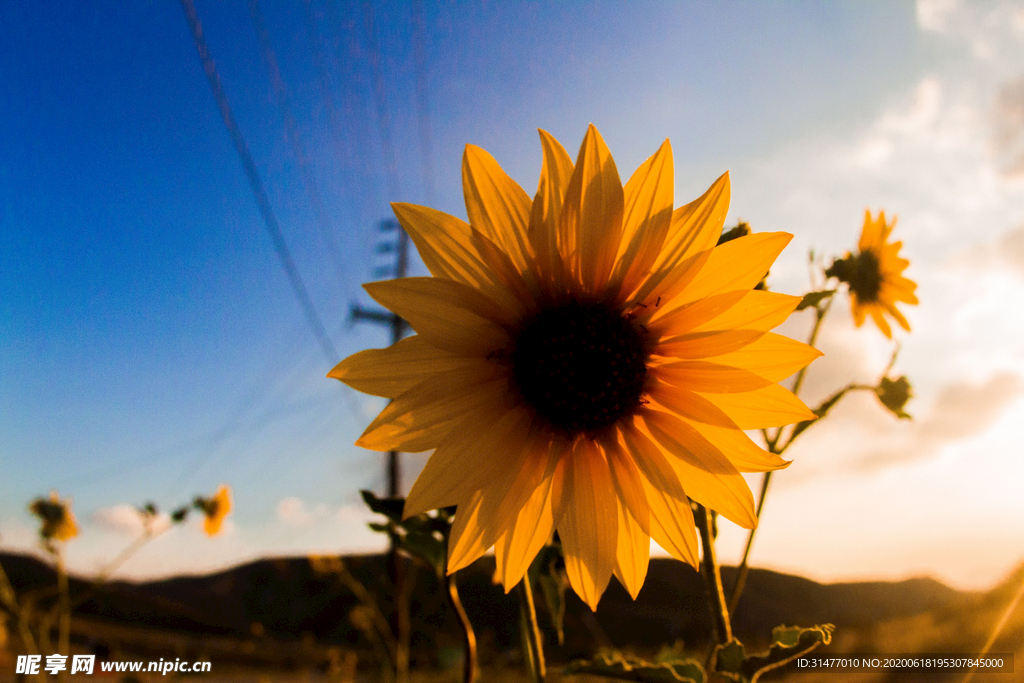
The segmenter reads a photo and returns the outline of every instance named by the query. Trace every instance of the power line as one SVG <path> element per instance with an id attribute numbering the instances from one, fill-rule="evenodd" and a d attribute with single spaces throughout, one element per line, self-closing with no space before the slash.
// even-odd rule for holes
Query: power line
<path id="1" fill-rule="evenodd" d="M 366 309 L 354 304 L 350 311 L 350 320 L 357 322 L 362 321 L 385 325 L 390 328 L 392 345 L 401 340 L 408 328 L 408 323 L 396 313 L 377 309 Z M 396 260 L 394 275 L 397 279 L 406 276 L 408 261 L 408 234 L 393 220 L 383 220 L 378 227 L 383 231 L 397 231 Z M 388 497 L 396 497 L 401 495 L 400 452 L 393 450 L 388 452 L 387 470 L 388 474 Z"/>
<path id="2" fill-rule="evenodd" d="M 311 165 L 301 138 L 273 48 L 268 28 L 258 0 L 248 0 L 249 11 L 260 42 L 264 58 L 270 74 L 272 88 L 278 101 L 290 146 L 297 161 L 305 190 L 312 203 L 320 232 L 334 266 L 339 286 L 345 287 L 345 270 L 338 245 L 331 226 L 318 185 L 313 175 Z"/>
<path id="3" fill-rule="evenodd" d="M 381 191 L 376 180 L 378 176 L 369 147 L 369 135 L 366 124 L 370 116 L 364 92 L 359 83 L 357 65 L 363 52 L 358 31 L 355 26 L 357 20 L 350 12 L 343 23 L 335 2 L 325 2 L 328 28 L 332 37 L 332 50 L 328 50 L 335 71 L 339 76 L 338 89 L 342 93 L 343 109 L 349 130 L 353 131 L 355 161 L 361 166 L 363 182 L 365 189 L 362 193 L 364 199 L 369 196 L 371 206 L 378 206 Z"/>
<path id="4" fill-rule="evenodd" d="M 380 53 L 374 21 L 372 4 L 370 0 L 363 0 L 362 5 L 363 15 L 369 47 L 369 58 L 373 79 L 373 87 L 379 127 L 388 185 L 388 193 L 392 201 L 397 201 L 400 197 L 399 183 L 397 173 L 395 153 L 391 135 L 391 126 L 385 91 L 383 74 L 380 62 Z"/>
<path id="5" fill-rule="evenodd" d="M 353 162 L 352 144 L 347 133 L 343 136 L 333 90 L 331 85 L 329 67 L 322 48 L 316 17 L 311 4 L 311 0 L 303 0 L 303 16 L 313 62 L 327 118 L 331 150 L 334 156 L 337 172 L 342 180 L 340 190 L 344 195 L 350 208 L 352 220 L 356 223 L 362 222 L 362 212 L 357 203 L 357 198 L 365 198 L 365 192 L 354 189 L 343 171 Z M 328 4 L 329 11 L 334 9 Z"/>
<path id="6" fill-rule="evenodd" d="M 272 240 L 279 259 L 285 270 L 294 293 L 299 302 L 310 328 L 320 345 L 326 360 L 332 365 L 338 362 L 339 354 L 331 341 L 315 308 L 288 248 L 278 222 L 274 214 L 254 162 L 233 116 L 216 67 L 205 40 L 193 0 L 181 0 L 182 5 L 205 73 L 225 125 L 245 171 L 262 216 L 264 224 Z"/>
<path id="7" fill-rule="evenodd" d="M 416 94 L 418 121 L 426 205 L 432 207 L 434 200 L 434 185 L 429 100 L 428 94 L 426 66 L 426 53 L 421 0 L 411 0 L 411 21 L 413 33 L 413 50 L 416 69 Z"/>

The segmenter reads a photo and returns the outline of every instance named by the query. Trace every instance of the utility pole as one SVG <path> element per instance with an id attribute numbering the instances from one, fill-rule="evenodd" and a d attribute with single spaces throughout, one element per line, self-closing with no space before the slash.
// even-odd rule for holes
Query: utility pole
<path id="1" fill-rule="evenodd" d="M 386 219 L 379 222 L 378 229 L 382 232 L 397 232 L 397 238 L 393 241 L 385 241 L 378 244 L 375 250 L 378 254 L 395 253 L 396 258 L 393 270 L 387 267 L 374 269 L 373 275 L 380 278 L 390 273 L 395 278 L 402 278 L 406 276 L 408 264 L 408 251 L 409 237 L 395 219 Z M 389 326 L 391 331 L 391 345 L 401 340 L 408 328 L 408 323 L 395 313 L 378 309 L 365 309 L 354 303 L 350 310 L 350 320 L 354 322 L 366 321 Z M 401 490 L 401 473 L 399 451 L 393 450 L 388 452 L 387 472 L 388 488 L 388 497 L 399 497 Z"/>
<path id="2" fill-rule="evenodd" d="M 408 680 L 409 650 L 411 635 L 410 591 L 406 590 L 406 569 L 393 540 L 387 558 L 388 571 L 394 591 L 393 601 L 394 612 L 389 621 L 397 642 L 395 661 L 397 683 L 404 683 Z M 383 241 L 374 248 L 377 254 L 395 253 L 395 264 L 393 268 L 386 267 L 373 269 L 374 277 L 385 277 L 389 274 L 395 278 L 405 277 L 407 272 L 409 237 L 395 219 L 384 219 L 377 226 L 382 233 L 397 233 L 396 238 Z M 380 309 L 365 309 L 354 303 L 350 309 L 350 322 L 365 321 L 390 326 L 392 345 L 401 340 L 408 327 L 408 323 L 395 313 Z M 387 455 L 388 498 L 396 498 L 401 492 L 400 452 L 391 449 Z"/>

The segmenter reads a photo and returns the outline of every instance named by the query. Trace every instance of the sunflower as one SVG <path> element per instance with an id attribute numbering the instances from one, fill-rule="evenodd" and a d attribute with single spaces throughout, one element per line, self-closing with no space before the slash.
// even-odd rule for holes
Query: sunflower
<path id="1" fill-rule="evenodd" d="M 405 500 L 405 517 L 440 507 L 457 506 L 448 548 L 448 573 L 468 565 L 494 546 L 499 579 L 508 591 L 520 581 L 533 558 L 558 530 L 571 586 L 593 610 L 613 573 L 635 599 L 646 577 L 651 538 L 676 558 L 696 566 L 699 550 L 688 496 L 746 528 L 756 525 L 752 495 L 740 473 L 779 469 L 789 463 L 757 446 L 743 431 L 812 419 L 811 411 L 778 383 L 821 354 L 809 346 L 769 332 L 795 310 L 800 298 L 754 289 L 792 236 L 784 233 L 751 234 L 716 247 L 729 204 L 729 177 L 723 174 L 701 198 L 673 211 L 673 161 L 668 140 L 622 185 L 614 161 L 596 127 L 589 126 L 575 163 L 550 134 L 540 130 L 543 158 L 539 188 L 533 202 L 485 150 L 467 145 L 463 160 L 463 184 L 469 223 L 421 205 L 392 205 L 433 277 L 413 277 L 364 285 L 373 298 L 408 321 L 417 334 L 385 349 L 362 351 L 343 361 L 328 374 L 361 391 L 393 399 L 356 443 L 374 450 L 434 451 Z"/>
<path id="2" fill-rule="evenodd" d="M 80 531 L 71 508 L 71 500 L 61 500 L 57 492 L 53 490 L 47 498 L 38 498 L 29 505 L 29 510 L 41 520 L 40 535 L 44 541 L 66 541 L 76 537 Z"/>
<path id="3" fill-rule="evenodd" d="M 901 274 L 909 265 L 909 261 L 898 256 L 903 242 L 887 242 L 895 223 L 887 223 L 884 211 L 880 211 L 877 219 L 872 219 L 870 211 L 866 209 L 864 222 L 858 246 L 859 252 L 855 255 L 848 252 L 844 258 L 835 260 L 825 274 L 848 284 L 852 310 L 856 326 L 861 327 L 868 313 L 887 338 L 891 338 L 891 327 L 883 314 L 888 313 L 904 330 L 909 331 L 910 327 L 906 319 L 896 307 L 897 301 L 915 305 L 919 302 L 914 292 L 918 285 Z"/>
<path id="4" fill-rule="evenodd" d="M 194 506 L 200 510 L 205 515 L 204 530 L 207 535 L 214 536 L 220 532 L 223 522 L 232 509 L 231 489 L 226 485 L 221 485 L 212 498 L 197 497 L 194 502 Z"/>

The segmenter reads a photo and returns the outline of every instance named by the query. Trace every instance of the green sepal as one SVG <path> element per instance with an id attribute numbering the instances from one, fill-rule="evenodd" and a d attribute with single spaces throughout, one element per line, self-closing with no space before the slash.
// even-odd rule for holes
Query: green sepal
<path id="1" fill-rule="evenodd" d="M 717 246 L 725 243 L 751 234 L 752 231 L 748 223 L 740 220 L 734 227 L 725 230 L 724 229 L 717 242 Z"/>
<path id="2" fill-rule="evenodd" d="M 704 683 L 706 675 L 702 666 L 696 660 L 681 658 L 676 660 L 655 663 L 636 658 L 626 656 L 616 650 L 612 652 L 599 654 L 593 660 L 575 660 L 563 668 L 562 674 L 591 674 L 620 680 L 635 681 L 645 683 Z"/>
<path id="3" fill-rule="evenodd" d="M 830 290 L 826 290 L 809 292 L 803 296 L 801 301 L 798 305 L 795 310 L 798 311 L 813 307 L 817 307 L 819 303 L 835 294 L 837 290 L 832 289 Z"/>
<path id="4" fill-rule="evenodd" d="M 875 389 L 876 395 L 884 406 L 900 419 L 912 419 L 910 415 L 904 411 L 904 407 L 913 395 L 910 383 L 906 376 L 902 376 L 895 380 L 883 377 Z"/>
<path id="5" fill-rule="evenodd" d="M 717 646 L 712 658 L 715 672 L 737 683 L 756 683 L 762 674 L 781 667 L 822 645 L 830 644 L 834 627 L 831 623 L 807 628 L 779 626 L 772 630 L 772 641 L 768 651 L 755 655 L 747 655 L 741 642 L 735 639 L 724 645 Z"/>

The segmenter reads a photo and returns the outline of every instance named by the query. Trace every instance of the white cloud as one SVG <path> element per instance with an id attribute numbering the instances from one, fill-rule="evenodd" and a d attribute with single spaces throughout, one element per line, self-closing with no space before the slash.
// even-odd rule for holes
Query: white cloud
<path id="1" fill-rule="evenodd" d="M 145 530 L 146 520 L 143 514 L 135 507 L 127 504 L 120 504 L 98 509 L 91 515 L 91 520 L 103 530 L 110 531 L 122 536 L 139 537 Z M 164 533 L 171 525 L 169 515 L 161 513 L 149 520 L 150 531 L 155 534 Z"/>
<path id="2" fill-rule="evenodd" d="M 924 31 L 942 36 L 950 40 L 966 44 L 977 59 L 994 64 L 1000 61 L 1013 46 L 1024 38 L 1024 7 L 1011 0 L 1001 0 L 994 2 L 964 2 L 960 0 L 918 0 L 916 7 L 917 25 Z"/>
<path id="3" fill-rule="evenodd" d="M 276 507 L 276 515 L 278 520 L 289 526 L 298 527 L 310 527 L 316 524 L 333 524 L 365 526 L 367 522 L 375 520 L 379 517 L 360 504 L 347 504 L 334 508 L 323 503 L 319 503 L 310 510 L 304 501 L 298 497 L 290 496 L 280 500 Z"/>
<path id="4" fill-rule="evenodd" d="M 924 30 L 943 33 L 950 29 L 950 19 L 961 3 L 957 0 L 918 0 L 916 7 L 916 13 L 918 24 Z"/>
<path id="5" fill-rule="evenodd" d="M 304 526 L 308 524 L 312 521 L 312 516 L 305 510 L 305 506 L 301 499 L 294 497 L 287 497 L 279 501 L 276 508 L 277 518 L 287 524 L 298 526 Z"/>
<path id="6" fill-rule="evenodd" d="M 1003 83 L 994 101 L 992 113 L 993 130 L 992 137 L 992 148 L 1001 168 L 1006 175 L 1011 177 L 1024 175 L 1024 76 L 1018 76 Z"/>

